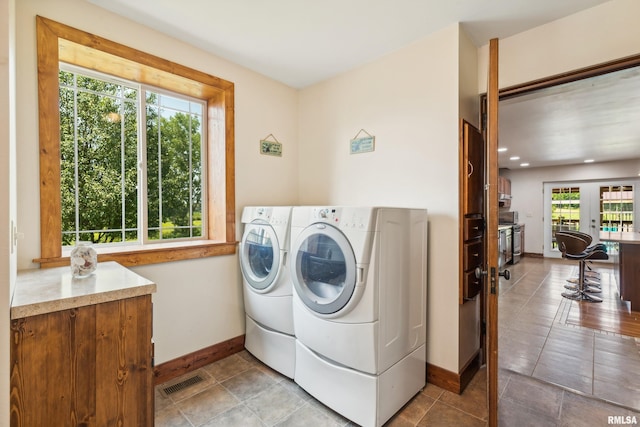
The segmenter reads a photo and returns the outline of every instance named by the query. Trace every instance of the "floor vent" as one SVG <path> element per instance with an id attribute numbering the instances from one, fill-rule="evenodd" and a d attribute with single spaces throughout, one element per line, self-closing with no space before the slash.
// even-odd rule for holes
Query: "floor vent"
<path id="1" fill-rule="evenodd" d="M 199 375 L 195 375 L 184 380 L 178 383 L 163 388 L 162 390 L 165 396 L 175 393 L 191 386 L 203 381 L 203 378 Z"/>

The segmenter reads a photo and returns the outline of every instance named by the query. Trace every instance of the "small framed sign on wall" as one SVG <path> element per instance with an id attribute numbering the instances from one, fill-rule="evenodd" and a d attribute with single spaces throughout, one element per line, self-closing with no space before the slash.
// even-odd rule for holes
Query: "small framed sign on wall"
<path id="1" fill-rule="evenodd" d="M 271 133 L 265 138 L 260 141 L 260 153 L 264 155 L 268 155 L 282 157 L 282 145 Z"/>
<path id="2" fill-rule="evenodd" d="M 375 137 L 371 135 L 363 129 L 361 129 L 354 138 L 350 140 L 350 154 L 356 154 L 368 152 L 371 152 L 375 150 Z"/>

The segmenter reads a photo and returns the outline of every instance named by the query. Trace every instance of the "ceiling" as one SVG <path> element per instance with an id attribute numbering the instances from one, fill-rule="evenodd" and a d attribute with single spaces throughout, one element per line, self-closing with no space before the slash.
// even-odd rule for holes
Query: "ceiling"
<path id="1" fill-rule="evenodd" d="M 460 22 L 476 46 L 483 46 L 491 38 L 504 38 L 591 7 L 604 3 L 609 0 L 332 0 L 95 0 L 85 0 L 262 74 L 295 88 L 305 87 L 367 63 L 425 37 L 456 22 Z"/>
<path id="2" fill-rule="evenodd" d="M 499 146 L 508 150 L 499 154 L 499 166 L 511 169 L 522 168 L 521 163 L 529 163 L 528 167 L 553 166 L 584 163 L 586 159 L 601 162 L 640 158 L 640 68 L 636 67 L 537 91 L 524 95 L 500 101 L 499 106 Z M 520 159 L 510 160 L 514 155 Z"/>
<path id="3" fill-rule="evenodd" d="M 365 64 L 459 21 L 476 46 L 483 46 L 491 37 L 503 38 L 603 3 L 610 0 L 328 0 L 321 1 L 302 0 L 85 0 L 295 88 L 303 88 Z M 637 69 L 568 84 L 500 102 L 500 145 L 509 149 L 499 156 L 500 167 L 517 168 L 524 161 L 532 167 L 576 163 L 592 158 L 597 162 L 640 157 L 640 75 Z M 521 157 L 517 162 L 508 159 L 515 155 Z"/>

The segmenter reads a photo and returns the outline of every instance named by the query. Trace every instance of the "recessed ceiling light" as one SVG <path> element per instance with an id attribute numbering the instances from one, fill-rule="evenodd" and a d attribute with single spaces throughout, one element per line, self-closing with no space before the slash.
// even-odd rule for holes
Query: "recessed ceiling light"
<path id="1" fill-rule="evenodd" d="M 527 163 L 521 163 L 520 166 L 523 167 L 527 167 L 531 164 Z"/>
<path id="2" fill-rule="evenodd" d="M 510 157 L 510 160 L 514 161 L 516 160 L 520 160 L 520 157 L 518 156 L 514 156 Z"/>
<path id="3" fill-rule="evenodd" d="M 594 161 L 594 159 L 588 159 L 584 160 L 584 163 L 593 163 Z"/>
<path id="4" fill-rule="evenodd" d="M 502 148 L 498 148 L 498 152 L 506 152 L 507 150 L 507 148 L 505 147 L 500 147 Z"/>

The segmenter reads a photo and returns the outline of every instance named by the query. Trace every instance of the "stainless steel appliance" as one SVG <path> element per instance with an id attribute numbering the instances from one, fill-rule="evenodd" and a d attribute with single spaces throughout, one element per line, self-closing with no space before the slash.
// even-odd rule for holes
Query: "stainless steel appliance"
<path id="1" fill-rule="evenodd" d="M 499 223 L 502 224 L 517 224 L 518 222 L 518 212 L 516 211 L 502 211 L 502 209 L 499 213 Z"/>
<path id="2" fill-rule="evenodd" d="M 519 224 L 515 224 L 512 228 L 513 230 L 513 234 L 512 239 L 513 243 L 512 264 L 515 264 L 520 261 L 524 248 L 522 246 L 523 241 L 522 237 L 524 230 L 524 226 Z"/>
<path id="3" fill-rule="evenodd" d="M 512 227 L 503 226 L 499 228 L 499 268 L 501 268 L 507 264 L 507 263 L 512 262 L 513 255 L 512 236 Z"/>

